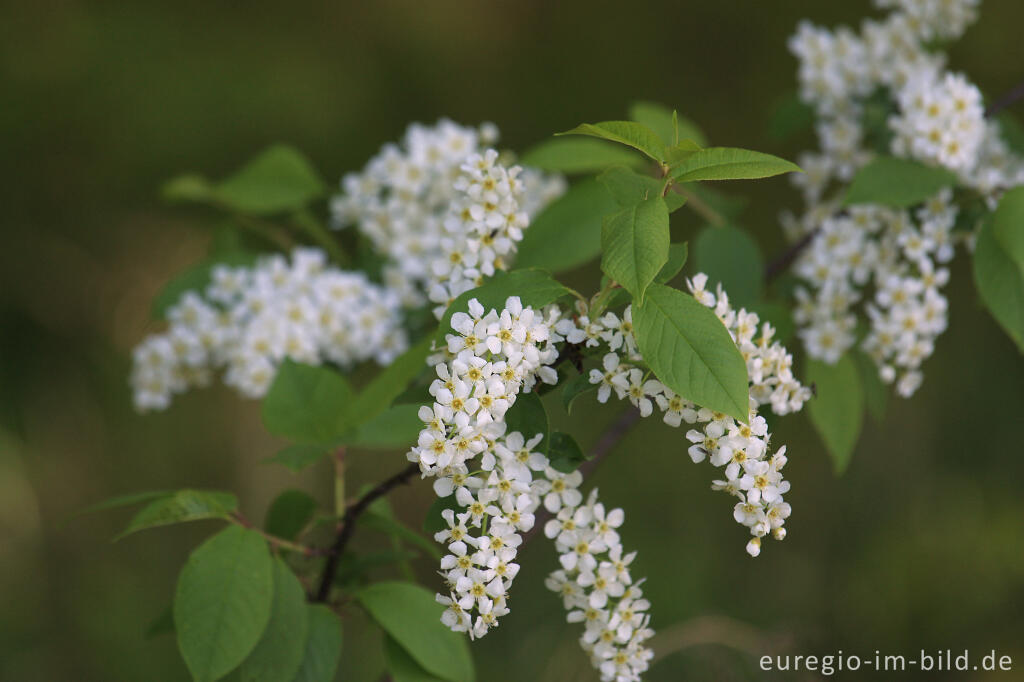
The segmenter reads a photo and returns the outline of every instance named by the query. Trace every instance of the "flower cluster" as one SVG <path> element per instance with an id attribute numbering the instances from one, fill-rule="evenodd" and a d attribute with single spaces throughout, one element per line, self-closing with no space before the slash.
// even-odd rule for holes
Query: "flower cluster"
<path id="1" fill-rule="evenodd" d="M 508 265 L 512 251 L 530 217 L 565 190 L 564 178 L 544 175 L 531 169 L 507 168 L 498 161 L 498 153 L 485 147 L 497 141 L 497 128 L 487 123 L 478 130 L 442 120 L 436 126 L 410 125 L 401 144 L 386 144 L 361 172 L 348 174 L 342 179 L 342 193 L 331 202 L 336 227 L 355 225 L 384 259 L 383 278 L 389 287 L 400 292 L 406 305 L 417 306 L 431 300 L 442 309 L 453 297 L 475 286 L 478 279 Z"/>
<path id="2" fill-rule="evenodd" d="M 554 384 L 558 376 L 550 366 L 558 356 L 554 344 L 560 339 L 551 329 L 560 312 L 553 306 L 547 316 L 522 305 L 518 297 L 510 297 L 502 311 L 486 311 L 476 299 L 469 301 L 468 312 L 455 312 L 450 323 L 456 333 L 447 335 L 447 353 L 435 358 L 437 378 L 429 388 L 434 404 L 421 407 L 420 414 L 424 424 L 416 445 L 408 454 L 409 460 L 418 463 L 424 477 L 434 477 L 434 491 L 441 497 L 453 496 L 460 511 L 446 510 L 445 515 L 449 528 L 437 534 L 436 539 L 447 544 L 449 552 L 440 563 L 449 594 L 437 597 L 447 608 L 442 621 L 455 631 L 464 631 L 475 637 L 483 636 L 507 610 L 507 592 L 519 568 L 514 562 L 521 535 L 534 525 L 534 512 L 542 500 L 550 510 L 558 500 L 573 501 L 563 475 L 551 468 L 546 455 L 532 451 L 541 439 L 533 434 L 506 433 L 505 415 L 522 391 L 531 391 L 538 380 Z"/>
<path id="3" fill-rule="evenodd" d="M 781 415 L 800 410 L 811 394 L 792 375 L 792 357 L 780 343 L 773 341 L 774 330 L 769 323 L 761 324 L 757 314 L 743 310 L 734 310 L 720 284 L 716 293 L 707 290 L 707 275 L 699 274 L 687 283 L 695 298 L 713 310 L 726 327 L 747 363 L 750 386 L 750 414 L 746 423 L 697 405 L 677 395 L 642 368 L 631 323 L 631 309 L 627 308 L 621 316 L 608 312 L 597 321 L 591 320 L 584 305 L 577 306 L 576 317 L 560 320 L 555 329 L 570 342 L 594 346 L 607 345 L 600 369 L 590 370 L 590 382 L 599 386 L 598 400 L 605 403 L 613 393 L 620 399 L 628 399 L 645 418 L 659 408 L 665 423 L 676 428 L 684 424 L 699 426 L 686 431 L 689 457 L 696 463 L 708 459 L 715 467 L 723 467 L 724 478 L 713 482 L 713 489 L 723 490 L 739 499 L 734 510 L 735 520 L 749 528 L 753 538 L 747 545 L 748 552 L 755 556 L 760 552 L 760 538 L 770 533 L 779 540 L 785 535 L 783 525 L 791 509 L 781 496 L 789 490 L 789 483 L 783 480 L 781 471 L 787 460 L 784 447 L 770 455 L 768 425 L 756 411 L 767 403 L 774 413 Z"/>
<path id="4" fill-rule="evenodd" d="M 552 572 L 546 581 L 546 587 L 561 595 L 569 622 L 583 623 L 585 630 L 579 641 L 605 682 L 628 682 L 640 679 L 640 675 L 648 669 L 653 653 L 644 643 L 654 634 L 649 625 L 649 601 L 643 598 L 641 587 L 643 580 L 633 580 L 630 569 L 637 552 L 625 553 L 618 530 L 625 520 L 622 509 L 607 510 L 598 500 L 598 491 L 594 488 L 584 504 L 580 494 L 573 489 L 575 504 L 563 504 L 556 516 L 545 524 L 544 534 L 554 540 L 561 568 Z"/>
<path id="5" fill-rule="evenodd" d="M 794 267 L 803 284 L 795 289 L 800 336 L 810 356 L 832 363 L 858 343 L 857 305 L 863 303 L 866 333 L 859 346 L 875 360 L 882 380 L 896 384 L 899 395 L 910 396 L 923 380 L 920 365 L 932 352 L 936 338 L 945 330 L 947 301 L 939 291 L 949 278 L 943 266 L 953 257 L 954 227 L 959 211 L 950 191 L 943 191 L 912 211 L 869 205 L 844 207 L 827 193 L 836 185 L 846 182 L 879 151 L 953 170 L 960 184 L 976 191 L 991 207 L 1004 189 L 1024 183 L 1024 160 L 1013 156 L 1002 139 L 999 123 L 985 118 L 979 90 L 962 75 L 944 71 L 945 56 L 929 48 L 929 41 L 957 38 L 976 17 L 978 0 L 877 0 L 876 5 L 893 10 L 882 21 L 866 20 L 858 33 L 844 26 L 833 31 L 802 22 L 789 44 L 798 59 L 802 98 L 817 110 L 820 152 L 804 154 L 799 160 L 808 173 L 794 178 L 808 204 L 804 217 L 783 216 L 783 225 L 792 240 L 811 239 Z"/>
<path id="6" fill-rule="evenodd" d="M 167 312 L 169 330 L 148 337 L 135 350 L 131 381 L 138 410 L 166 409 L 174 394 L 209 383 L 215 370 L 225 369 L 223 381 L 248 397 L 262 397 L 272 382 L 279 364 L 286 358 L 312 365 L 328 361 L 345 367 L 370 359 L 386 365 L 407 346 L 398 297 L 358 273 L 345 272 L 326 266 L 323 251 L 298 248 L 289 259 L 279 255 L 264 258 L 251 267 L 215 266 L 206 292 L 188 291 Z"/>

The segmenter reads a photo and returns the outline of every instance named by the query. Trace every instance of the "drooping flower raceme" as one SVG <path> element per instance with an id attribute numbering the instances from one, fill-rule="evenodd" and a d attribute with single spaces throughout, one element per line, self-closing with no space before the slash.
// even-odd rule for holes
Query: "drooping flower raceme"
<path id="1" fill-rule="evenodd" d="M 757 410 L 767 403 L 775 414 L 782 415 L 800 410 L 811 393 L 791 375 L 792 357 L 780 343 L 773 341 L 774 330 L 768 322 L 759 326 L 759 316 L 743 309 L 734 311 L 720 285 L 715 294 L 707 289 L 707 275 L 699 274 L 687 283 L 696 300 L 713 309 L 728 330 L 746 361 L 750 383 L 750 414 L 746 424 L 699 406 L 677 395 L 658 381 L 650 378 L 637 351 L 628 307 L 621 317 L 609 312 L 597 322 L 593 321 L 582 303 L 577 309 L 575 317 L 564 317 L 555 328 L 571 342 L 606 347 L 601 369 L 590 370 L 590 382 L 598 386 L 598 400 L 604 403 L 613 393 L 620 399 L 629 400 L 646 418 L 658 408 L 665 423 L 678 428 L 684 423 L 695 426 L 686 432 L 689 456 L 695 463 L 707 460 L 722 470 L 723 478 L 714 481 L 712 487 L 739 498 L 734 508 L 734 519 L 749 529 L 753 539 L 748 542 L 747 551 L 755 557 L 760 551 L 761 538 L 769 534 L 778 539 L 785 536 L 784 522 L 790 513 L 790 506 L 782 499 L 789 486 L 780 473 L 787 461 L 785 445 L 771 454 L 766 421 Z"/>
<path id="2" fill-rule="evenodd" d="M 801 97 L 817 111 L 820 152 L 801 155 L 800 163 L 808 172 L 792 179 L 803 190 L 808 206 L 801 219 L 783 215 L 783 225 L 791 240 L 811 239 L 794 266 L 803 283 L 795 289 L 800 339 L 811 357 L 833 364 L 858 342 L 857 304 L 863 304 L 866 333 L 860 340 L 861 348 L 875 361 L 881 378 L 909 397 L 923 381 L 921 365 L 933 352 L 935 340 L 946 328 L 947 298 L 940 292 L 950 276 L 944 266 L 953 258 L 954 228 L 960 209 L 949 190 L 943 190 L 915 210 L 897 210 L 877 205 L 842 206 L 842 190 L 828 198 L 831 187 L 851 180 L 855 172 L 881 152 L 951 170 L 961 185 L 975 190 L 990 208 L 1006 188 L 1024 184 L 1024 161 L 1010 153 L 997 122 L 984 116 L 980 91 L 961 74 L 945 71 L 945 56 L 929 47 L 929 41 L 957 38 L 976 17 L 979 0 L 876 0 L 876 5 L 894 10 L 881 21 L 866 20 L 858 33 L 844 26 L 834 31 L 801 23 L 789 46 L 798 59 Z M 888 119 L 871 129 L 867 119 L 881 110 Z"/>
<path id="3" fill-rule="evenodd" d="M 251 267 L 215 266 L 211 283 L 204 292 L 188 291 L 166 312 L 170 325 L 166 332 L 149 336 L 135 349 L 132 382 L 135 404 L 139 410 L 165 409 L 174 394 L 210 383 L 214 372 L 224 369 L 224 382 L 248 397 L 257 398 L 264 395 L 284 358 L 313 365 L 329 362 L 345 367 L 370 359 L 385 365 L 407 348 L 398 296 L 359 273 L 345 272 L 326 266 L 324 253 L 317 249 L 294 249 L 290 259 L 277 255 L 264 258 Z"/>

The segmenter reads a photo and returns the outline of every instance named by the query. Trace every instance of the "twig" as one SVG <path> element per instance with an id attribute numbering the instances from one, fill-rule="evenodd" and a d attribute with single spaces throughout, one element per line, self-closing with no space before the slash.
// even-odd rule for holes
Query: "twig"
<path id="1" fill-rule="evenodd" d="M 722 226 L 726 224 L 727 220 L 723 215 L 708 204 L 696 194 L 683 186 L 682 184 L 673 184 L 671 187 L 673 191 L 685 197 L 687 206 L 716 226 Z"/>
<path id="2" fill-rule="evenodd" d="M 765 280 L 769 282 L 786 271 L 804 249 L 810 245 L 819 232 L 821 228 L 815 228 L 802 237 L 802 238 L 793 244 L 784 252 L 768 263 L 765 270 Z"/>
<path id="3" fill-rule="evenodd" d="M 412 462 L 409 466 L 377 485 L 347 507 L 338 525 L 337 534 L 333 543 L 327 551 L 327 558 L 316 593 L 310 595 L 310 602 L 325 602 L 328 598 L 333 581 L 338 568 L 338 563 L 345 548 L 354 533 L 357 519 L 374 501 L 390 492 L 394 488 L 407 482 L 420 471 L 418 464 Z"/>
<path id="4" fill-rule="evenodd" d="M 241 512 L 237 511 L 228 516 L 228 520 L 245 528 L 257 531 L 263 536 L 266 541 L 277 548 L 295 552 L 307 557 L 321 556 L 325 551 L 320 548 L 305 545 L 272 535 L 255 526 Z"/>
<path id="5" fill-rule="evenodd" d="M 592 474 L 604 458 L 608 456 L 619 442 L 626 434 L 641 418 L 640 412 L 635 407 L 631 407 L 618 417 L 601 436 L 593 448 L 589 459 L 580 466 L 578 470 L 585 478 Z M 533 527 L 522 535 L 524 543 L 536 534 L 539 530 L 553 515 L 545 509 L 540 509 L 536 515 Z"/>
<path id="6" fill-rule="evenodd" d="M 986 118 L 991 118 L 1018 101 L 1024 98 L 1024 80 L 987 107 L 984 114 Z"/>

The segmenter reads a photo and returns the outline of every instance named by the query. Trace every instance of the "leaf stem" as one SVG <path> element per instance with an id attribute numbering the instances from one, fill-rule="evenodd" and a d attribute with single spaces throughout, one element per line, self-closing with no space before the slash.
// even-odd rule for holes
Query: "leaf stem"
<path id="1" fill-rule="evenodd" d="M 703 217 L 715 226 L 723 226 L 728 222 L 723 215 L 708 204 L 696 194 L 679 183 L 676 183 L 670 186 L 672 190 L 686 198 L 686 205 L 696 213 Z"/>
<path id="2" fill-rule="evenodd" d="M 276 548 L 290 551 L 298 553 L 308 557 L 318 556 L 323 553 L 322 549 L 301 544 L 270 534 L 253 524 L 240 512 L 236 511 L 227 517 L 230 522 L 247 529 L 254 530 L 261 534 L 265 540 Z"/>

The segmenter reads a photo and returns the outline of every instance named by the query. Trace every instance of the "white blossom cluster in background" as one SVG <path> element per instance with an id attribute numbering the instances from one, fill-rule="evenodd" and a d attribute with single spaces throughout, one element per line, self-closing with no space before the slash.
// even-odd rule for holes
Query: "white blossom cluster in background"
<path id="1" fill-rule="evenodd" d="M 168 331 L 150 336 L 135 349 L 132 382 L 136 407 L 141 410 L 166 409 L 174 395 L 191 387 L 208 385 L 217 370 L 224 369 L 223 382 L 246 396 L 256 398 L 264 395 L 284 358 L 315 365 L 328 361 L 344 367 L 370 359 L 386 365 L 407 347 L 398 295 L 369 281 L 365 275 L 327 267 L 322 250 L 296 248 L 289 259 L 280 255 L 267 256 L 251 267 L 215 266 L 211 282 L 204 292 L 188 291 L 167 311 Z"/>
<path id="2" fill-rule="evenodd" d="M 664 423 L 671 426 L 696 425 L 684 434 L 690 443 L 688 454 L 695 463 L 706 459 L 723 471 L 723 479 L 713 481 L 713 489 L 726 491 L 740 500 L 734 507 L 734 519 L 749 529 L 752 537 L 746 549 L 753 557 L 760 553 L 761 538 L 770 533 L 778 540 L 785 536 L 784 522 L 790 513 L 790 507 L 782 498 L 790 488 L 781 471 L 787 461 L 784 445 L 771 455 L 766 420 L 757 414 L 760 407 L 767 403 L 778 416 L 799 411 L 811 394 L 792 375 L 792 357 L 782 345 L 773 340 L 774 330 L 768 322 L 761 325 L 757 315 L 744 309 L 734 311 L 720 285 L 715 294 L 707 289 L 707 275 L 699 274 L 687 283 L 695 298 L 713 310 L 729 331 L 746 361 L 750 383 L 750 415 L 746 424 L 683 399 L 657 380 L 648 379 L 636 347 L 629 308 L 620 316 L 608 312 L 598 320 L 591 320 L 584 305 L 577 306 L 576 316 L 560 320 L 555 329 L 571 343 L 608 347 L 600 369 L 591 370 L 590 382 L 599 386 L 598 400 L 605 403 L 613 392 L 620 399 L 628 399 L 645 417 L 660 409 Z"/>
<path id="3" fill-rule="evenodd" d="M 809 355 L 832 364 L 857 343 L 858 305 L 863 304 L 866 335 L 859 344 L 877 363 L 880 377 L 906 398 L 922 383 L 921 363 L 933 353 L 935 340 L 947 326 L 947 300 L 940 290 L 950 276 L 943 265 L 953 258 L 953 228 L 959 209 L 947 189 L 914 210 L 895 210 L 878 206 L 841 207 L 842 186 L 876 154 L 867 145 L 863 118 L 868 107 L 888 106 L 889 153 L 953 171 L 962 185 L 978 192 L 992 208 L 1003 190 L 1024 183 L 1024 161 L 1010 153 L 996 121 L 985 118 L 980 91 L 962 75 L 945 70 L 945 55 L 930 48 L 928 42 L 958 38 L 976 17 L 979 0 L 876 0 L 876 5 L 892 11 L 881 20 L 865 20 L 858 32 L 844 26 L 832 31 L 803 21 L 789 43 L 798 60 L 801 97 L 817 111 L 820 152 L 802 154 L 799 161 L 807 172 L 792 179 L 802 189 L 808 206 L 802 217 L 783 215 L 783 226 L 791 240 L 812 239 L 793 268 L 803 282 L 796 290 L 799 334 Z"/>
<path id="4" fill-rule="evenodd" d="M 410 125 L 401 144 L 386 144 L 361 172 L 348 174 L 342 180 L 342 193 L 331 202 L 336 227 L 354 225 L 386 260 L 383 270 L 386 284 L 400 293 L 408 306 L 422 305 L 428 298 L 442 310 L 455 297 L 478 284 L 478 279 L 508 266 L 528 220 L 566 189 L 565 179 L 518 167 L 505 168 L 495 151 L 486 148 L 497 140 L 497 128 L 489 123 L 476 130 L 443 119 L 436 126 Z"/>
<path id="5" fill-rule="evenodd" d="M 625 516 L 620 509 L 606 513 L 593 491 L 586 504 L 577 487 L 583 482 L 580 472 L 564 473 L 553 468 L 547 456 L 536 450 L 543 436 L 506 432 L 505 415 L 521 391 L 532 391 L 537 381 L 555 383 L 556 343 L 564 340 L 554 329 L 561 313 L 555 305 L 542 313 L 523 307 L 517 297 L 510 297 L 502 311 L 486 311 L 475 298 L 469 302 L 469 312 L 456 312 L 450 320 L 455 334 L 447 334 L 447 352 L 433 357 L 437 378 L 429 388 L 435 402 L 419 411 L 425 425 L 407 458 L 419 464 L 423 476 L 435 477 L 434 490 L 441 497 L 454 496 L 458 510 L 446 509 L 442 515 L 449 527 L 434 536 L 449 547 L 439 566 L 448 591 L 436 597 L 446 608 L 441 621 L 453 630 L 481 638 L 508 612 L 508 592 L 520 566 L 515 562 L 522 535 L 535 525 L 535 512 L 542 506 L 556 517 L 545 525 L 545 534 L 555 540 L 562 567 L 549 580 L 563 596 L 570 622 L 585 621 L 587 627 L 580 641 L 605 680 L 637 681 L 654 654 L 642 644 L 653 634 L 639 587 L 631 578 L 628 567 L 635 554 L 624 555 L 617 531 Z"/>

